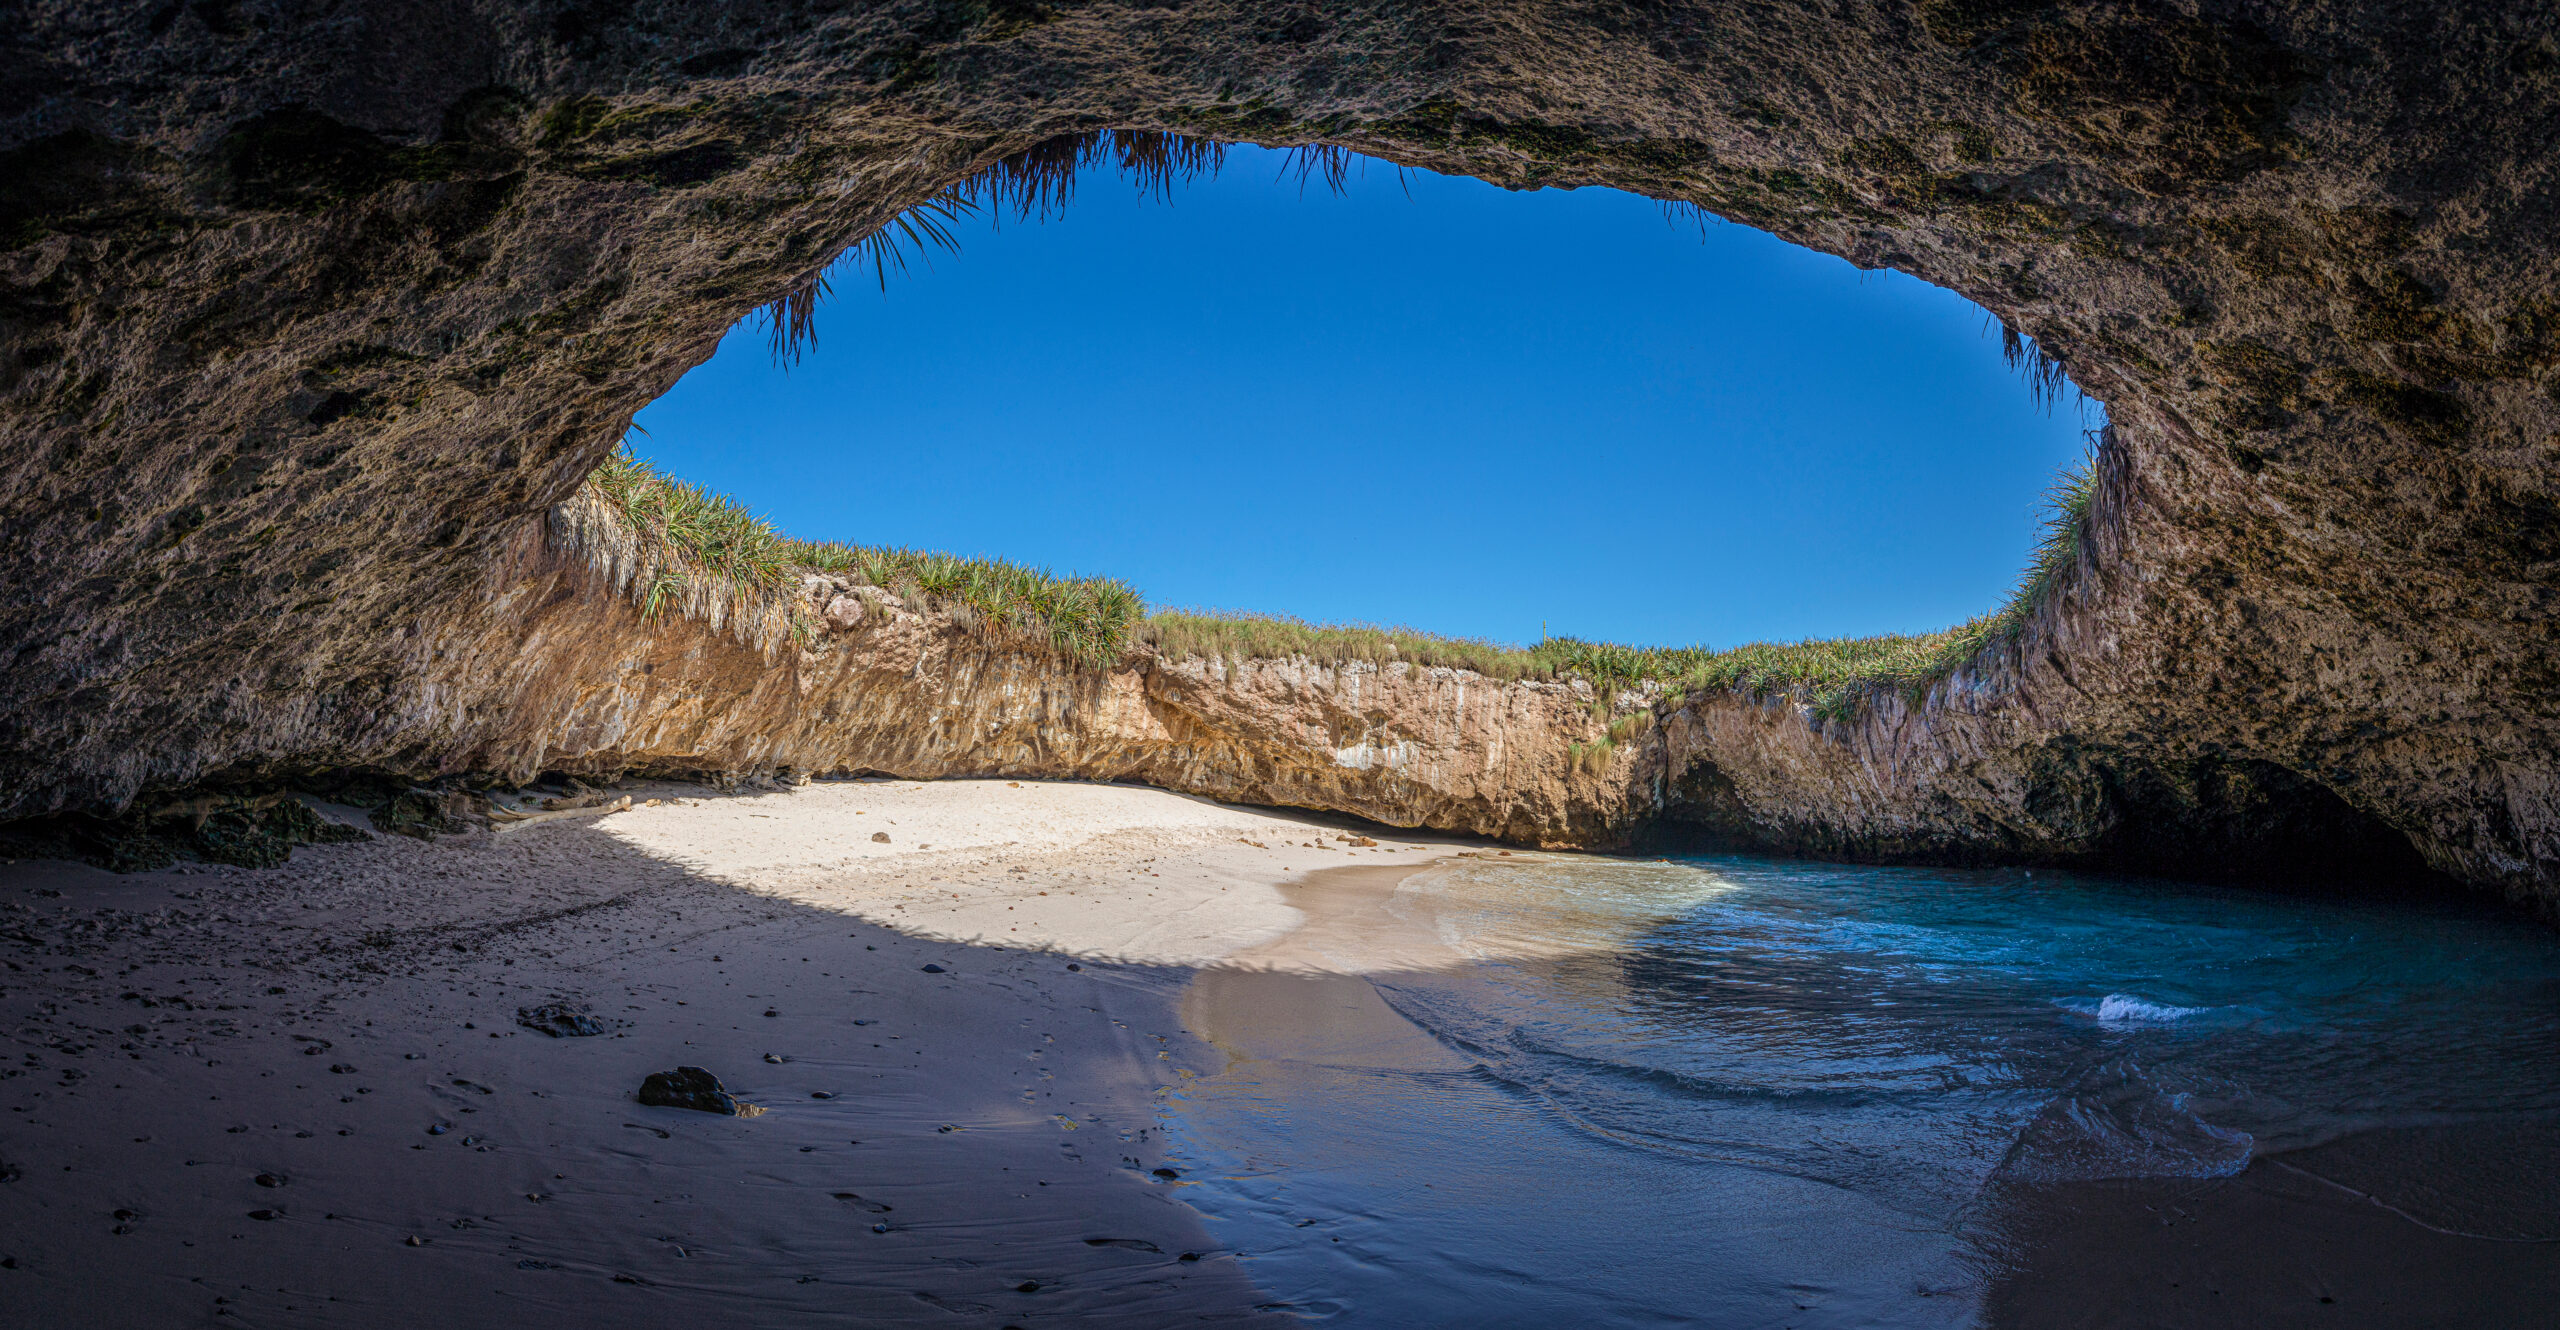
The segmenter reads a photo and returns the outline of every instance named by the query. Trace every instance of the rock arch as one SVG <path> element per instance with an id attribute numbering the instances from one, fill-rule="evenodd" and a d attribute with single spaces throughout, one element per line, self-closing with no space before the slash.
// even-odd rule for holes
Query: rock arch
<path id="1" fill-rule="evenodd" d="M 0 58 L 0 651 L 0 815 L 121 808 L 138 795 L 343 766 L 429 774 L 474 762 L 542 659 L 471 658 L 493 614 L 525 612 L 520 549 L 643 405 L 709 353 L 721 330 L 902 209 L 1037 141 L 1106 126 L 1347 149 L 1508 185 L 1608 185 L 1695 205 L 1815 248 L 1938 281 L 1995 311 L 2108 404 L 2115 429 L 2081 570 L 2018 637 L 1918 698 L 1884 696 L 1847 721 L 1768 697 L 1685 703 L 1593 815 L 1524 834 L 1601 840 L 1670 799 L 1682 764 L 1711 759 L 1752 829 L 1815 828 L 1833 850 L 2062 858 L 2099 852 L 2088 815 L 2052 811 L 2056 744 L 2113 772 L 2265 767 L 2396 829 L 2439 871 L 2547 902 L 2560 897 L 2553 600 L 2560 563 L 2560 305 L 2552 254 L 2560 21 L 2529 6 L 2137 0 L 1263 5 L 1205 0 L 669 3 L 228 3 L 49 6 Z"/>

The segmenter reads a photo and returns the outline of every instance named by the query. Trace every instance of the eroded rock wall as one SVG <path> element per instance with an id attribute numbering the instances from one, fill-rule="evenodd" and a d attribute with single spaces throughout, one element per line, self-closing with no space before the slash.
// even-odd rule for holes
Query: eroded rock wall
<path id="1" fill-rule="evenodd" d="M 1163 656 L 1141 647 L 1110 669 L 1078 668 L 1035 642 L 990 635 L 965 619 L 848 579 L 811 574 L 782 601 L 799 630 L 646 611 L 591 533 L 611 516 L 594 506 L 560 512 L 543 536 L 520 539 L 494 573 L 487 606 L 425 644 L 435 716 L 462 719 L 423 760 L 436 774 L 521 783 L 542 774 L 1013 776 L 1137 781 L 1230 801 L 1340 811 L 1395 825 L 1469 831 L 1545 847 L 1621 849 L 1686 824 L 1738 844 L 1865 860 L 2090 865 L 2303 882 L 2416 874 L 2427 866 L 2405 836 L 2284 768 L 2207 751 L 2109 750 L 2013 722 L 2006 707 L 1959 717 L 1960 703 L 1879 693 L 1854 721 L 1824 721 L 1804 696 L 1733 691 L 1672 698 L 1650 689 L 1599 696 L 1583 681 L 1499 680 L 1445 666 Z M 1958 685 L 2014 698 L 2017 683 Z"/>
<path id="2" fill-rule="evenodd" d="M 1001 775 L 1138 781 L 1231 801 L 1338 810 L 1396 824 L 1469 829 L 1535 844 L 1622 844 L 1639 814 L 1609 764 L 1580 757 L 1575 745 L 1598 742 L 1613 714 L 1582 683 L 1498 682 L 1462 670 L 1287 660 L 1165 659 L 1142 647 L 1113 669 L 1080 669 L 1033 642 L 1008 642 L 869 585 L 811 575 L 796 594 L 802 630 L 749 646 L 757 635 L 643 607 L 594 563 L 535 531 L 517 541 L 492 577 L 491 608 L 430 637 L 421 656 L 431 714 L 452 724 L 423 759 L 429 773 L 529 780 L 538 774 L 875 772 L 916 778 Z"/>

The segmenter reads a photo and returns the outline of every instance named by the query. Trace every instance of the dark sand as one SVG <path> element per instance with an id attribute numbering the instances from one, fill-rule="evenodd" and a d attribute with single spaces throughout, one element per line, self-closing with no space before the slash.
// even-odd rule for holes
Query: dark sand
<path id="1" fill-rule="evenodd" d="M 283 869 L 113 875 L 65 864 L 0 868 L 0 1322 L 10 1326 L 968 1326 L 1257 1324 L 1256 1294 L 1163 1177 L 1156 1097 L 1208 1051 L 1182 1037 L 1172 1010 L 1190 971 L 925 939 L 706 877 L 576 819 L 501 834 L 314 848 Z M 742 1119 L 636 1104 L 646 1074 L 688 1064 L 708 1068 L 766 1114 Z M 617 1028 L 602 1038 L 551 1038 L 516 1025 L 516 1008 L 558 997 L 581 999 Z M 1162 913 L 1178 879 L 1167 869 L 1143 908 Z M 1037 900 L 1021 874 L 998 873 L 1000 887 Z"/>
<path id="2" fill-rule="evenodd" d="M 1992 1199 L 1988 1245 L 1998 1254 L 1985 1310 L 1997 1327 L 2349 1327 L 2538 1328 L 2560 1324 L 2560 1122 L 2372 1131 L 2317 1148 L 2256 1159 L 2236 1177 L 2209 1180 L 2125 1181 L 2008 1190 Z"/>

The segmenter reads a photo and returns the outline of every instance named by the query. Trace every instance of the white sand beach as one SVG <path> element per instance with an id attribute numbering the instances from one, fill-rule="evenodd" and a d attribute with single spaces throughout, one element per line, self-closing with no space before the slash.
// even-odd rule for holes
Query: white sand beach
<path id="1" fill-rule="evenodd" d="M 1322 822 L 1123 786 L 982 780 L 836 782 L 759 795 L 635 783 L 629 811 L 577 813 L 451 837 L 306 848 L 278 870 L 190 867 L 125 877 L 62 862 L 0 867 L 0 1007 L 9 1041 L 0 1101 L 0 1253 L 14 1323 L 316 1325 L 819 1323 L 977 1326 L 1223 1324 L 1269 1319 L 1228 1253 L 1213 1250 L 1159 1151 L 1157 1097 L 1220 1057 L 1182 1029 L 1177 1007 L 1194 970 L 1281 940 L 1299 920 L 1281 884 L 1327 868 L 1417 866 L 1470 847 L 1446 838 L 1380 837 Z M 763 1115 L 728 1117 L 636 1103 L 645 1076 L 680 1066 L 705 1067 Z M 607 1033 L 553 1038 L 517 1022 L 520 1007 L 584 1004 Z"/>

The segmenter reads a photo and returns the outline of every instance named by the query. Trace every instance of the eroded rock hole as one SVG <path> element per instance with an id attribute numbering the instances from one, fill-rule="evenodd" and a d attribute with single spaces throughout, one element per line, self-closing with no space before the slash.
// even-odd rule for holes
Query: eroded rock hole
<path id="1" fill-rule="evenodd" d="M 763 519 L 800 540 L 711 552 L 752 583 L 793 562 L 870 582 L 910 609 L 944 603 L 972 622 L 1030 628 L 1097 664 L 1120 642 L 1424 656 L 1515 678 L 1600 647 L 1637 673 L 1669 678 L 1742 644 L 1887 634 L 1795 652 L 1787 668 L 1824 674 L 1836 710 L 1882 651 L 1917 652 L 1941 672 L 1986 637 L 2004 634 L 2074 558 L 2093 490 L 2081 471 L 2038 493 L 2096 439 L 2076 400 L 2040 416 L 2038 401 L 2066 393 L 2060 365 L 1976 307 L 1912 279 L 1869 274 L 1738 226 L 1609 191 L 1508 192 L 1317 149 L 1280 153 L 1151 133 L 1054 140 L 934 197 L 786 292 L 641 419 L 637 456 L 599 473 L 610 507 L 670 529 Z M 1423 627 L 1354 642 L 1304 634 L 1301 621 Z M 651 610 L 706 593 L 645 576 L 632 581 Z M 2020 579 L 2039 507 L 2055 525 Z M 1200 604 L 1261 613 L 1166 615 L 1164 607 Z M 733 496 L 724 511 L 676 480 Z"/>

